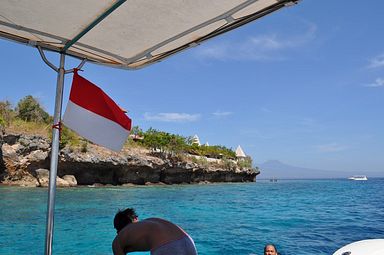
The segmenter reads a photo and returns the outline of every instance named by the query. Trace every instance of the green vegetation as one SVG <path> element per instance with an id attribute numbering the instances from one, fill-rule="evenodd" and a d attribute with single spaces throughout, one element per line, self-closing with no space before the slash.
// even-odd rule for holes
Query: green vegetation
<path id="1" fill-rule="evenodd" d="M 28 122 L 32 122 L 49 123 L 50 119 L 50 117 L 48 113 L 44 111 L 37 100 L 30 95 L 28 95 L 19 101 L 15 110 L 16 114 L 16 117 L 23 120 Z"/>
<path id="2" fill-rule="evenodd" d="M 52 132 L 51 133 L 52 127 L 53 119 L 41 106 L 37 99 L 30 95 L 28 95 L 19 101 L 16 107 L 12 109 L 12 104 L 8 101 L 0 101 L 0 127 L 12 132 L 17 133 L 33 134 L 51 138 Z M 63 125 L 61 133 L 60 147 L 62 148 L 68 145 L 75 147 L 83 146 L 81 150 L 86 151 L 88 147 L 80 142 L 86 142 L 72 131 L 64 126 Z"/>
<path id="3" fill-rule="evenodd" d="M 239 168 L 252 168 L 252 158 L 248 156 L 247 157 L 238 161 L 237 164 Z"/>
<path id="4" fill-rule="evenodd" d="M 44 137 L 49 137 L 49 133 L 51 130 L 51 124 L 36 122 L 28 122 L 17 118 L 12 120 L 11 121 L 6 127 L 5 125 L 5 130 L 12 131 L 13 133 L 17 133 L 30 134 L 40 135 Z"/>
<path id="5" fill-rule="evenodd" d="M 181 153 L 186 153 L 199 156 L 203 156 L 211 158 L 222 159 L 220 158 L 231 159 L 237 159 L 234 151 L 230 149 L 223 146 L 206 146 L 204 145 L 202 146 L 192 143 L 192 138 L 168 133 L 151 128 L 144 132 L 138 127 L 134 127 L 133 130 L 134 130 L 133 134 L 138 134 L 144 138 L 138 142 L 148 148 L 154 152 L 158 152 L 164 154 L 173 156 L 177 155 Z"/>
<path id="6" fill-rule="evenodd" d="M 82 152 L 86 152 L 87 150 L 87 145 L 83 145 L 86 141 L 79 136 L 74 132 L 68 128 L 63 125 L 62 127 L 61 134 L 60 144 L 60 148 L 63 148 L 68 145 L 70 148 L 78 147 L 82 146 L 81 150 Z M 49 136 L 51 138 L 52 133 L 50 133 Z"/>
<path id="7" fill-rule="evenodd" d="M 9 130 L 20 133 L 32 133 L 40 135 L 47 136 L 48 132 L 50 129 L 50 122 L 51 118 L 47 112 L 46 113 L 37 100 L 31 96 L 26 96 L 18 102 L 17 107 L 13 108 L 11 103 L 8 100 L 4 101 L 0 101 L 0 127 L 4 129 Z"/>
<path id="8" fill-rule="evenodd" d="M 197 144 L 193 144 L 186 147 L 186 152 L 190 154 L 202 156 L 206 156 L 207 157 L 220 159 L 221 158 L 232 159 L 236 159 L 236 155 L 234 151 L 223 146 L 215 145 L 217 146 L 208 146 L 202 145 L 204 146 L 198 146 Z"/>
<path id="9" fill-rule="evenodd" d="M 1 102 L 0 103 L 0 126 L 5 127 L 5 126 L 9 126 L 10 122 L 14 115 L 14 112 L 9 101 L 5 100 L 7 101 Z"/>
<path id="10" fill-rule="evenodd" d="M 234 150 L 219 145 L 211 146 L 200 146 L 194 143 L 192 137 L 185 137 L 150 128 L 145 132 L 139 126 L 134 126 L 131 131 L 131 135 L 125 144 L 128 147 L 144 147 L 148 149 L 153 153 L 165 157 L 184 161 L 188 159 L 202 166 L 207 166 L 211 164 L 206 158 L 212 158 L 219 159 L 220 165 L 226 169 L 234 169 L 235 167 L 244 168 L 252 168 L 252 159 L 249 157 L 237 160 Z M 39 102 L 33 97 L 29 95 L 20 100 L 14 109 L 9 101 L 0 101 L 0 129 L 4 129 L 11 132 L 41 135 L 45 137 L 51 137 L 51 133 L 53 119 L 41 106 Z M 89 142 L 80 137 L 74 132 L 64 126 L 63 125 L 61 133 L 60 148 L 67 146 L 72 150 L 77 147 L 83 153 L 88 152 Z"/>
<path id="11" fill-rule="evenodd" d="M 88 142 L 87 141 L 83 141 L 83 143 L 81 145 L 81 151 L 82 153 L 86 153 L 88 150 Z"/>
<path id="12" fill-rule="evenodd" d="M 207 167 L 209 166 L 209 162 L 208 162 L 207 158 L 203 157 L 198 158 L 194 157 L 192 157 L 192 162 L 197 164 L 203 167 Z"/>
<path id="13" fill-rule="evenodd" d="M 159 152 L 165 154 L 169 154 L 174 155 L 185 151 L 185 147 L 187 146 L 186 140 L 183 136 L 176 135 L 161 131 L 158 131 L 150 127 L 146 132 L 142 133 L 143 137 L 142 144 L 154 152 Z"/>

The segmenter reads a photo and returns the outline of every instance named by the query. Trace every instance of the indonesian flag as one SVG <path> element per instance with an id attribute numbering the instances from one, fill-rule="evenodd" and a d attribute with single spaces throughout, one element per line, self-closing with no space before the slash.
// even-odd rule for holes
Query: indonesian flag
<path id="1" fill-rule="evenodd" d="M 75 70 L 69 100 L 63 119 L 65 125 L 85 138 L 95 143 L 115 151 L 120 151 L 122 148 L 126 140 L 131 129 L 131 120 L 117 104 L 106 94 L 98 87 L 89 81 L 79 75 Z"/>

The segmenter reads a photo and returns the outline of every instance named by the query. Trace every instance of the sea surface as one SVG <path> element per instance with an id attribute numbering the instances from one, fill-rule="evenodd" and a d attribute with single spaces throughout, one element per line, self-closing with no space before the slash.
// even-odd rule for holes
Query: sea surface
<path id="1" fill-rule="evenodd" d="M 84 187 L 57 189 L 55 215 L 53 254 L 111 254 L 111 243 L 115 235 L 112 222 L 114 215 L 119 208 L 135 207 L 140 218 L 153 217 L 163 217 L 180 225 L 191 235 L 195 242 L 200 255 L 261 255 L 265 244 L 270 243 L 276 244 L 281 255 L 312 255 L 331 254 L 342 246 L 357 240 L 376 238 L 384 238 L 384 179 L 370 179 L 366 181 L 332 180 L 278 180 L 277 182 L 259 181 L 255 183 L 240 183 L 189 185 L 85 188 Z M 11 187 L 0 186 L 0 254 L 44 254 L 47 199 L 47 189 Z M 134 254 L 150 254 L 146 252 Z"/>

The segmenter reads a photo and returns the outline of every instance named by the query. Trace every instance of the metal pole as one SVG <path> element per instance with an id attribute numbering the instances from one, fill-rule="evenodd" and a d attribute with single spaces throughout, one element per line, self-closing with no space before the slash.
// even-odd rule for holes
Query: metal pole
<path id="1" fill-rule="evenodd" d="M 57 84 L 56 91 L 55 105 L 54 118 L 54 125 L 52 131 L 51 161 L 50 168 L 49 183 L 48 204 L 47 213 L 46 236 L 45 255 L 51 255 L 52 253 L 53 232 L 54 222 L 54 208 L 55 204 L 56 182 L 57 173 L 58 157 L 59 148 L 60 128 L 61 115 L 62 105 L 63 92 L 64 80 L 65 68 L 64 70 L 65 57 L 64 53 L 60 53 L 60 66 L 58 70 Z"/>

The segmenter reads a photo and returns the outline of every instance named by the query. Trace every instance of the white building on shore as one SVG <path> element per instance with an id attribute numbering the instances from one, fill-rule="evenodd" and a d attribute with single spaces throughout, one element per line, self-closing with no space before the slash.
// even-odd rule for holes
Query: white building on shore
<path id="1" fill-rule="evenodd" d="M 244 152 L 240 145 L 239 145 L 236 150 L 235 153 L 237 158 L 240 159 L 245 159 L 247 156 Z"/>
<path id="2" fill-rule="evenodd" d="M 192 144 L 198 144 L 196 145 L 201 146 L 200 140 L 198 136 L 196 135 L 195 134 L 192 138 Z"/>

